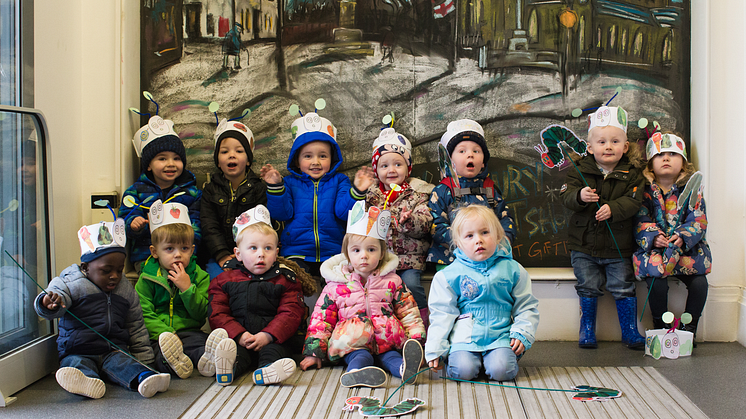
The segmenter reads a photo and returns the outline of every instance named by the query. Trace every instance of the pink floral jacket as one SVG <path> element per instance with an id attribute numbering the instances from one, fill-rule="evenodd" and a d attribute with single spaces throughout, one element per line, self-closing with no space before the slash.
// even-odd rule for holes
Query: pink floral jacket
<path id="1" fill-rule="evenodd" d="M 430 230 L 432 225 L 433 219 L 428 206 L 428 202 L 434 186 L 416 178 L 409 178 L 410 187 L 400 193 L 395 201 L 389 203 L 387 207 L 392 213 L 392 222 L 388 232 L 387 241 L 388 248 L 399 257 L 399 264 L 396 270 L 414 269 L 423 270 L 426 256 L 431 244 Z M 381 192 L 377 182 L 367 191 L 366 203 L 370 206 L 376 206 L 383 208 L 387 196 Z M 404 210 L 411 210 L 411 215 L 402 223 L 398 222 Z"/>
<path id="2" fill-rule="evenodd" d="M 321 267 L 321 273 L 327 282 L 316 304 L 310 320 L 303 352 L 304 356 L 311 356 L 336 361 L 353 351 L 360 349 L 366 349 L 375 354 L 401 349 L 407 338 L 416 339 L 423 343 L 425 339 L 425 329 L 417 306 L 411 294 L 403 284 L 401 278 L 394 273 L 398 263 L 398 257 L 389 253 L 390 259 L 379 271 L 370 275 L 366 284 L 362 284 L 360 276 L 352 271 L 344 255 L 340 254 L 325 261 Z"/>

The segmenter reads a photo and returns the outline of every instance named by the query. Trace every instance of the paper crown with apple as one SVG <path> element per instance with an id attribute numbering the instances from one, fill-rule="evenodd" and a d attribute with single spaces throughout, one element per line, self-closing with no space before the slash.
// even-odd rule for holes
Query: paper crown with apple
<path id="1" fill-rule="evenodd" d="M 148 212 L 150 231 L 151 233 L 160 227 L 171 224 L 182 224 L 191 225 L 188 208 L 183 204 L 175 202 L 168 202 L 164 203 L 159 199 L 154 202 L 150 207 Z"/>

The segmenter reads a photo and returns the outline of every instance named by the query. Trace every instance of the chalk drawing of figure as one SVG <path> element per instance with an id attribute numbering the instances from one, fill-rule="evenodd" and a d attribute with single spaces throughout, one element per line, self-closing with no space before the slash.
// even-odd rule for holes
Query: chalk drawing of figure
<path id="1" fill-rule="evenodd" d="M 234 69 L 241 69 L 240 62 L 240 56 L 241 42 L 240 35 L 243 31 L 243 27 L 239 22 L 235 22 L 233 27 L 230 31 L 226 33 L 222 46 L 223 60 L 223 68 L 227 69 L 228 67 L 229 56 L 234 56 Z"/>

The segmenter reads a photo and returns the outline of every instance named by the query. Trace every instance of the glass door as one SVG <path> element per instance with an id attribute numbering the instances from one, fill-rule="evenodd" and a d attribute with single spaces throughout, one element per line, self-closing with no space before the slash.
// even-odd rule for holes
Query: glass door
<path id="1" fill-rule="evenodd" d="M 56 367 L 57 357 L 53 323 L 38 316 L 33 309 L 34 299 L 53 276 L 50 270 L 53 265 L 52 229 L 48 210 L 49 206 L 47 177 L 48 163 L 46 126 L 42 114 L 36 110 L 14 107 L 0 106 L 0 393 L 2 397 L 0 404 L 4 405 L 13 400 L 9 396 L 52 371 Z"/>

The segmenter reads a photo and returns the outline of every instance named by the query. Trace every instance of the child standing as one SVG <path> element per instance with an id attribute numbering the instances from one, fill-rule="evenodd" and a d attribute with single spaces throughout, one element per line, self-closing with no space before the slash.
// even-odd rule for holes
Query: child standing
<path id="1" fill-rule="evenodd" d="M 429 297 L 431 322 L 425 347 L 425 358 L 431 367 L 437 370 L 443 368 L 443 363 L 447 358 L 447 373 L 449 377 L 467 380 L 475 378 L 483 365 L 490 379 L 498 381 L 512 380 L 518 372 L 517 359 L 533 345 L 539 320 L 538 301 L 531 293 L 531 280 L 525 269 L 517 262 L 512 259 L 512 249 L 494 212 L 485 206 L 472 204 L 457 211 L 451 229 L 451 236 L 454 240 L 456 261 L 434 275 Z"/>
<path id="2" fill-rule="evenodd" d="M 411 145 L 408 139 L 391 128 L 384 128 L 373 145 L 372 168 L 378 179 L 378 184 L 370 187 L 366 200 L 369 206 L 387 208 L 391 211 L 394 228 L 390 228 L 386 239 L 387 245 L 399 259 L 396 274 L 399 275 L 414 298 L 426 327 L 428 316 L 426 295 L 420 280 L 430 242 L 430 231 L 432 224 L 432 217 L 428 205 L 429 196 L 434 186 L 419 179 L 410 177 L 412 168 Z M 391 190 L 391 185 L 398 185 L 399 189 Z"/>
<path id="3" fill-rule="evenodd" d="M 490 155 L 485 140 L 483 127 L 475 121 L 465 119 L 450 122 L 439 143 L 445 147 L 457 173 L 450 173 L 451 168 L 446 168 L 447 174 L 434 189 L 429 203 L 429 207 L 433 218 L 433 243 L 427 255 L 427 261 L 436 263 L 439 270 L 454 261 L 455 257 L 450 248 L 452 241 L 450 229 L 454 209 L 471 204 L 486 205 L 493 209 L 501 224 L 508 240 L 512 242 L 515 236 L 512 217 L 499 189 L 488 175 L 487 165 Z M 457 176 L 460 184 L 458 189 L 450 176 Z"/>
<path id="4" fill-rule="evenodd" d="M 237 246 L 234 250 L 237 258 L 243 265 L 239 268 L 221 274 L 210 283 L 209 290 L 210 300 L 209 319 L 212 329 L 224 328 L 229 336 L 218 343 L 214 356 L 218 385 L 231 385 L 234 376 L 239 376 L 257 366 L 261 367 L 253 372 L 253 383 L 261 385 L 279 383 L 292 375 L 296 367 L 295 362 L 288 357 L 300 351 L 304 332 L 302 322 L 306 309 L 303 298 L 304 291 L 308 294 L 315 293 L 315 282 L 296 265 L 277 258 L 278 250 L 278 237 L 271 225 L 269 212 L 264 206 L 260 205 L 238 216 L 234 226 L 234 235 Z"/>
<path id="5" fill-rule="evenodd" d="M 688 290 L 686 312 L 692 315 L 692 321 L 683 328 L 696 334 L 697 325 L 706 301 L 708 290 L 706 275 L 711 272 L 711 252 L 705 238 L 707 225 L 704 199 L 694 206 L 698 191 L 694 190 L 687 203 L 681 196 L 682 190 L 694 171 L 693 165 L 688 161 L 683 140 L 674 134 L 655 133 L 647 142 L 648 163 L 642 174 L 650 183 L 645 189 L 641 208 L 637 216 L 636 240 L 639 247 L 633 256 L 635 274 L 638 278 L 646 280 L 648 287 L 652 287 L 649 303 L 655 329 L 665 328 L 662 316 L 667 310 L 668 276 L 674 276 L 685 284 Z"/>
<path id="6" fill-rule="evenodd" d="M 235 260 L 232 230 L 234 220 L 242 213 L 258 205 L 267 205 L 266 186 L 250 168 L 253 161 L 254 139 L 252 131 L 240 122 L 223 119 L 218 126 L 215 135 L 214 163 L 218 170 L 212 174 L 210 182 L 204 186 L 200 211 L 203 251 L 209 254 L 209 260 L 206 265 L 206 269 L 211 279 L 229 268 L 230 262 Z"/>
<path id="7" fill-rule="evenodd" d="M 644 349 L 644 338 L 639 333 L 637 327 L 637 304 L 633 271 L 629 258 L 635 250 L 633 218 L 640 208 L 644 181 L 639 169 L 640 152 L 636 144 L 630 145 L 627 139 L 627 113 L 623 108 L 601 106 L 596 113 L 589 115 L 589 124 L 587 154 L 576 163 L 577 170 L 570 170 L 567 175 L 566 184 L 562 185 L 560 196 L 565 206 L 574 212 L 569 222 L 568 247 L 571 251 L 571 261 L 578 283 L 576 287 L 582 311 L 578 345 L 582 348 L 597 348 L 595 333 L 597 300 L 602 294 L 601 288 L 604 284 L 615 300 L 622 333 L 622 343 L 633 349 Z"/>
<path id="8" fill-rule="evenodd" d="M 321 367 L 322 360 L 336 361 L 342 358 L 347 365 L 346 373 L 341 376 L 341 385 L 345 387 L 365 386 L 378 388 L 387 382 L 387 374 L 380 368 L 373 366 L 375 361 L 379 361 L 388 372 L 406 382 L 417 373 L 422 362 L 422 348 L 420 342 L 424 339 L 425 331 L 416 303 L 395 272 L 398 262 L 398 257 L 387 250 L 385 240 L 391 217 L 391 212 L 374 207 L 365 212 L 365 202 L 359 201 L 350 212 L 347 224 L 347 232 L 342 245 L 343 253 L 328 259 L 320 269 L 327 283 L 317 302 L 310 320 L 303 353 L 305 357 L 300 366 L 304 370 L 312 366 Z"/>
<path id="9" fill-rule="evenodd" d="M 143 397 L 151 397 L 158 392 L 166 391 L 170 383 L 170 375 L 156 373 L 144 365 L 154 362 L 153 353 L 148 341 L 148 333 L 144 325 L 138 297 L 128 280 L 121 281 L 124 266 L 126 238 L 122 219 L 115 222 L 106 222 L 82 227 L 78 233 L 81 250 L 81 265 L 74 264 L 63 270 L 59 277 L 53 279 L 46 290 L 38 295 L 34 303 L 34 308 L 39 315 L 49 320 L 59 318 L 59 335 L 57 342 L 61 368 L 56 373 L 57 382 L 68 392 L 96 399 L 103 397 L 106 387 L 100 376 L 106 377 L 125 388 L 138 391 Z M 111 343 L 131 353 L 139 362 L 113 347 Z"/>
<path id="10" fill-rule="evenodd" d="M 159 198 L 162 202 L 176 202 L 186 205 L 189 209 L 189 214 L 195 234 L 195 245 L 200 242 L 199 203 L 201 192 L 196 187 L 194 175 L 186 169 L 186 152 L 182 142 L 174 130 L 172 121 L 163 119 L 157 115 L 150 118 L 149 123 L 141 128 L 135 135 L 133 141 L 138 157 L 141 157 L 141 174 L 137 181 L 123 193 L 123 201 L 131 197 L 137 205 L 133 210 L 124 205 L 120 206 L 119 217 L 126 217 L 125 221 L 127 236 L 131 241 L 130 260 L 139 274 L 142 269 L 142 264 L 150 255 L 151 241 L 146 217 L 148 205 Z"/>
<path id="11" fill-rule="evenodd" d="M 268 185 L 267 204 L 273 219 L 286 222 L 281 239 L 281 255 L 294 260 L 311 274 L 317 277 L 322 262 L 339 253 L 348 213 L 356 201 L 365 199 L 365 193 L 375 180 L 370 168 L 363 168 L 356 173 L 352 187 L 347 176 L 336 172 L 342 163 L 341 150 L 336 141 L 336 129 L 328 119 L 320 117 L 315 113 L 308 113 L 293 122 L 291 129 L 294 134 L 294 140 L 290 153 L 287 166 L 290 176 L 284 178 L 269 163 L 262 168 L 260 174 Z"/>
<path id="12" fill-rule="evenodd" d="M 196 258 L 192 258 L 194 234 L 188 214 L 188 209 L 182 204 L 170 202 L 164 205 L 159 200 L 152 204 L 149 214 L 149 224 L 152 242 L 150 247 L 151 255 L 143 265 L 142 273 L 135 287 L 140 299 L 145 325 L 148 329 L 155 358 L 155 368 L 162 372 L 174 372 L 182 379 L 189 377 L 202 356 L 208 336 L 200 330 L 206 319 L 208 302 L 207 291 L 209 284 L 209 276 L 196 263 Z"/>

